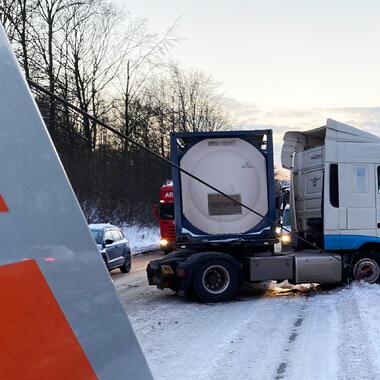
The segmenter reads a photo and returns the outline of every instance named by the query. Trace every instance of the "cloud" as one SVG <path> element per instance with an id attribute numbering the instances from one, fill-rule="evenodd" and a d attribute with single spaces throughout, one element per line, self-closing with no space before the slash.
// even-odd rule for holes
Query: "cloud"
<path id="1" fill-rule="evenodd" d="M 380 107 L 358 107 L 336 108 L 322 108 L 300 109 L 260 108 L 253 104 L 245 103 L 229 98 L 224 98 L 224 107 L 231 117 L 231 129 L 249 130 L 252 129 L 273 129 L 275 160 L 276 165 L 280 165 L 280 156 L 283 136 L 286 131 L 291 130 L 304 130 L 313 129 L 325 125 L 328 117 L 374 134 L 380 135 Z"/>

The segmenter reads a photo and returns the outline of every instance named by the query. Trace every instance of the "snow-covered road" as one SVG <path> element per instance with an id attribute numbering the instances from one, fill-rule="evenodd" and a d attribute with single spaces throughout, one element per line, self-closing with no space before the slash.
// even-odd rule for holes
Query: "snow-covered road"
<path id="1" fill-rule="evenodd" d="M 112 274 L 113 279 L 156 380 L 197 379 L 261 379 L 380 379 L 380 286 L 359 284 L 324 292 L 315 286 L 289 286 L 247 287 L 231 302 L 219 304 L 204 304 L 178 297 L 170 291 L 160 291 L 147 285 L 145 275 L 145 264 L 149 258 L 137 258 L 134 272 L 127 275 Z"/>

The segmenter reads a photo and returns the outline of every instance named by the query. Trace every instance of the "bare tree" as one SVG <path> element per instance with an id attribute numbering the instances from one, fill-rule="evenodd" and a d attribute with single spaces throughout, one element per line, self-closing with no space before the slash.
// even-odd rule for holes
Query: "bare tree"
<path id="1" fill-rule="evenodd" d="M 118 79 L 117 90 L 119 95 L 118 104 L 118 118 L 121 130 L 127 135 L 132 135 L 141 124 L 144 119 L 151 116 L 147 110 L 146 104 L 149 97 L 149 93 L 147 89 L 154 80 L 161 74 L 167 70 L 166 55 L 170 48 L 178 42 L 175 33 L 176 24 L 169 28 L 162 36 L 155 34 L 149 33 L 145 21 L 139 21 L 132 23 L 125 36 L 125 56 L 126 64 L 119 74 Z M 128 151 L 128 142 L 124 143 L 124 153 Z"/>
<path id="2" fill-rule="evenodd" d="M 3 25 L 16 51 L 16 54 L 24 70 L 25 76 L 30 79 L 31 75 L 31 62 L 34 54 L 31 48 L 31 42 L 32 38 L 30 34 L 31 30 L 31 22 L 33 14 L 38 6 L 38 0 L 0 0 L 0 21 Z"/>
<path id="3" fill-rule="evenodd" d="M 174 101 L 174 108 L 172 112 L 177 114 L 178 128 L 184 131 L 214 131 L 222 128 L 226 122 L 226 116 L 222 110 L 221 101 L 221 95 L 217 93 L 219 84 L 210 76 L 201 71 L 194 70 L 187 72 L 180 70 L 177 66 L 173 66 L 171 75 L 172 97 Z"/>
<path id="4" fill-rule="evenodd" d="M 66 68 L 71 74 L 71 90 L 75 100 L 81 109 L 102 118 L 109 110 L 112 100 L 106 101 L 112 97 L 107 92 L 110 85 L 123 65 L 125 56 L 123 44 L 123 40 L 118 35 L 123 15 L 111 5 L 99 1 L 89 3 L 82 6 L 71 8 L 66 15 L 67 21 L 65 32 L 65 44 Z M 95 149 L 97 140 L 96 126 L 84 118 L 84 133 L 89 142 L 89 150 Z"/>

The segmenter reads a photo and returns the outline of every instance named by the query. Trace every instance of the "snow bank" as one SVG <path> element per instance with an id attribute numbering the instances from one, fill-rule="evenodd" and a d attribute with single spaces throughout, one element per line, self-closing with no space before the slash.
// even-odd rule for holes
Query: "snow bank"
<path id="1" fill-rule="evenodd" d="M 159 249 L 160 245 L 159 243 L 160 239 L 159 227 L 150 227 L 138 225 L 126 225 L 122 227 L 123 231 L 130 244 L 131 249 L 133 254 L 137 254 L 153 250 Z"/>

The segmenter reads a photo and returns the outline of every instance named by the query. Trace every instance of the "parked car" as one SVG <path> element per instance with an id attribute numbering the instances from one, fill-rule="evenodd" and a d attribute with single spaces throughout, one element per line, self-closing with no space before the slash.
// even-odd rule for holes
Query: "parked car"
<path id="1" fill-rule="evenodd" d="M 131 252 L 129 244 L 122 231 L 116 226 L 109 224 L 90 224 L 89 228 L 93 236 L 99 250 L 104 260 L 106 265 L 109 270 L 117 268 L 120 268 L 122 273 L 128 273 L 131 269 Z"/>

